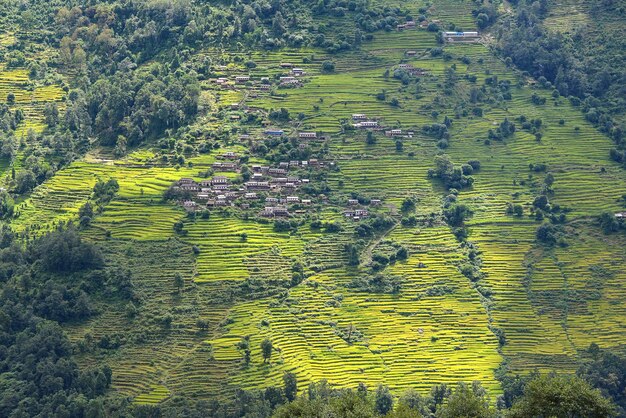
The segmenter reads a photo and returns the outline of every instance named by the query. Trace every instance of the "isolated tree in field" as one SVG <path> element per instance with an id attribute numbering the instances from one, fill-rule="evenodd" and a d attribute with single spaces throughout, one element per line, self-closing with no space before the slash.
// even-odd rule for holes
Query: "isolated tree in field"
<path id="1" fill-rule="evenodd" d="M 593 388 L 586 382 L 578 377 L 552 376 L 543 375 L 533 380 L 527 384 L 522 398 L 514 404 L 508 416 L 512 418 L 543 417 L 570 417 L 603 418 L 615 416 L 615 407 L 608 399 L 604 398 L 599 390 Z"/>
<path id="2" fill-rule="evenodd" d="M 331 61 L 324 61 L 322 65 L 322 71 L 327 73 L 334 72 L 335 70 L 335 63 Z"/>
<path id="3" fill-rule="evenodd" d="M 184 280 L 182 275 L 178 272 L 175 274 L 174 281 L 175 287 L 176 287 L 178 292 L 180 293 L 180 292 L 184 286 Z"/>
<path id="4" fill-rule="evenodd" d="M 290 372 L 285 372 L 283 376 L 284 388 L 285 397 L 290 401 L 292 401 L 296 398 L 297 394 L 297 379 L 295 374 Z"/>
<path id="5" fill-rule="evenodd" d="M 387 386 L 379 385 L 376 391 L 375 398 L 375 407 L 377 412 L 382 415 L 386 415 L 390 411 L 392 410 L 393 406 L 393 398 Z"/>
<path id="6" fill-rule="evenodd" d="M 368 131 L 367 133 L 366 142 L 368 145 L 373 145 L 377 142 L 376 141 L 375 137 L 372 131 Z"/>
<path id="7" fill-rule="evenodd" d="M 263 358 L 265 363 L 271 360 L 272 353 L 273 349 L 273 345 L 271 341 L 267 338 L 262 341 L 261 346 Z"/>

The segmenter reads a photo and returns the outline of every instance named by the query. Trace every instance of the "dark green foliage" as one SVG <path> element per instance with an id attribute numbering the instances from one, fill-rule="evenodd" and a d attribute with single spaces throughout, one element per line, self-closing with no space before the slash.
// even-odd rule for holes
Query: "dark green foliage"
<path id="1" fill-rule="evenodd" d="M 385 415 L 391 411 L 393 407 L 393 398 L 387 386 L 379 385 L 376 391 L 375 398 L 375 407 L 377 412 L 382 415 Z"/>
<path id="2" fill-rule="evenodd" d="M 354 279 L 346 285 L 349 288 L 355 289 L 362 292 L 375 293 L 384 293 L 395 294 L 399 292 L 404 281 L 400 276 L 387 275 L 380 273 L 372 275 L 364 275 Z"/>
<path id="3" fill-rule="evenodd" d="M 267 339 L 267 338 L 262 341 L 261 346 L 262 353 L 264 361 L 265 362 L 267 362 L 271 360 L 272 353 L 273 349 L 273 345 L 271 341 L 271 340 Z"/>
<path id="4" fill-rule="evenodd" d="M 103 264 L 103 258 L 99 251 L 91 244 L 83 242 L 76 230 L 72 228 L 66 230 L 62 230 L 50 233 L 39 239 L 33 244 L 32 249 L 33 256 L 38 258 L 41 262 L 44 269 L 51 272 L 58 273 L 71 273 L 87 269 L 100 268 Z"/>
<path id="5" fill-rule="evenodd" d="M 450 226 L 457 227 L 463 225 L 464 221 L 471 216 L 472 212 L 468 206 L 461 204 L 454 204 L 444 210 L 444 216 L 447 222 Z"/>
<path id="6" fill-rule="evenodd" d="M 585 381 L 577 377 L 541 376 L 527 383 L 522 398 L 514 404 L 509 414 L 512 418 L 523 418 L 539 416 L 550 417 L 569 417 L 602 418 L 615 416 L 615 409 L 611 402 L 602 396 L 599 390 L 593 388 Z"/>
<path id="7" fill-rule="evenodd" d="M 429 177 L 440 179 L 447 188 L 461 189 L 472 186 L 474 179 L 470 176 L 464 175 L 461 167 L 456 167 L 453 163 L 448 155 L 444 154 L 435 156 L 435 169 L 429 169 L 428 173 Z"/>
<path id="8" fill-rule="evenodd" d="M 599 348 L 597 344 L 592 344 L 584 353 L 583 361 L 576 374 L 601 391 L 604 396 L 613 400 L 617 406 L 619 416 L 626 416 L 626 357 Z"/>
<path id="9" fill-rule="evenodd" d="M 284 387 L 284 391 L 286 399 L 291 402 L 295 400 L 297 393 L 297 379 L 295 374 L 289 372 L 285 372 L 283 376 Z"/>
<path id="10" fill-rule="evenodd" d="M 437 418 L 443 418 L 472 417 L 479 418 L 488 418 L 496 416 L 495 411 L 490 407 L 486 392 L 479 382 L 474 381 L 471 385 L 464 383 L 459 383 L 454 390 L 448 397 L 447 401 L 442 408 L 437 410 Z"/>

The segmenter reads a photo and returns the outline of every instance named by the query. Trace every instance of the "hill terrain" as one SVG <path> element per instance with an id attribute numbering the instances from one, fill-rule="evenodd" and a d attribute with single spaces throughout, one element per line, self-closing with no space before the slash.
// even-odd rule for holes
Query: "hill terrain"
<path id="1" fill-rule="evenodd" d="M 624 7 L 575 1 L 552 5 L 410 0 L 391 2 L 145 2 L 145 10 L 128 2 L 30 2 L 29 14 L 3 5 L 0 75 L 2 141 L 0 149 L 0 218 L 14 239 L 29 242 L 72 222 L 83 240 L 101 249 L 104 264 L 126 284 L 92 293 L 90 314 L 59 321 L 80 367 L 110 366 L 112 389 L 138 405 L 155 405 L 180 397 L 206 401 L 233 396 L 238 389 L 253 390 L 282 385 L 285 373 L 294 373 L 301 388 L 324 379 L 336 387 L 387 386 L 395 397 L 412 388 L 425 395 L 434 385 L 479 381 L 493 398 L 504 393 L 507 379 L 533 372 L 575 374 L 592 343 L 609 352 L 623 353 L 626 324 L 626 223 L 626 170 L 622 134 L 624 107 L 618 56 L 595 49 L 600 44 L 623 55 L 619 39 L 607 41 L 607 32 L 615 30 Z M 563 66 L 548 74 L 548 64 L 512 49 L 524 7 L 547 8 L 532 25 L 562 39 Z M 87 291 L 95 279 L 59 274 L 59 283 Z M 458 32 L 480 30 L 479 40 L 445 41 L 443 31 Z M 597 68 L 584 66 L 590 56 L 598 58 Z M 577 93 L 571 80 L 585 78 Z M 272 342 L 268 356 L 263 341 Z"/>

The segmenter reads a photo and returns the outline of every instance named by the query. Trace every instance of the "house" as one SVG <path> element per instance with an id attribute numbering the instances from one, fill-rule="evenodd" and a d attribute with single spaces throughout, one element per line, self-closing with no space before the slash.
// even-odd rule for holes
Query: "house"
<path id="1" fill-rule="evenodd" d="M 295 76 L 301 76 L 306 74 L 306 72 L 301 68 L 294 68 L 291 70 L 291 74 L 292 74 Z"/>
<path id="2" fill-rule="evenodd" d="M 284 183 L 282 187 L 286 188 L 287 189 L 296 189 L 296 184 L 292 182 L 286 182 L 288 183 Z"/>
<path id="3" fill-rule="evenodd" d="M 289 216 L 289 213 L 286 207 L 282 206 L 276 206 L 274 207 L 265 207 L 263 211 L 259 214 L 262 216 L 267 217 L 286 216 Z"/>
<path id="4" fill-rule="evenodd" d="M 228 202 L 225 195 L 218 195 L 215 204 L 217 206 L 227 206 L 228 204 Z"/>
<path id="5" fill-rule="evenodd" d="M 405 28 L 406 30 L 406 25 L 404 24 L 398 24 L 397 26 L 397 30 L 400 31 L 404 30 Z"/>
<path id="6" fill-rule="evenodd" d="M 287 162 L 280 162 L 279 165 L 280 168 L 284 169 L 288 169 L 289 167 L 289 163 Z"/>
<path id="7" fill-rule="evenodd" d="M 236 76 L 235 81 L 238 83 L 245 83 L 251 80 L 249 76 Z"/>
<path id="8" fill-rule="evenodd" d="M 273 208 L 274 215 L 277 216 L 289 216 L 289 213 L 287 207 L 283 206 L 277 206 Z"/>
<path id="9" fill-rule="evenodd" d="M 197 205 L 196 202 L 189 200 L 185 201 L 184 200 L 183 207 L 188 211 L 192 211 L 196 210 Z"/>
<path id="10" fill-rule="evenodd" d="M 297 79 L 292 79 L 288 80 L 283 80 L 281 81 L 281 85 L 299 85 L 300 83 L 301 82 Z"/>
<path id="11" fill-rule="evenodd" d="M 213 186 L 213 190 L 221 192 L 229 190 L 230 186 L 227 184 L 217 184 Z"/>
<path id="12" fill-rule="evenodd" d="M 235 110 L 239 109 L 240 106 L 239 103 L 231 103 L 230 106 L 231 109 Z"/>
<path id="13" fill-rule="evenodd" d="M 443 39 L 447 42 L 462 42 L 460 43 L 467 42 L 465 43 L 477 42 L 480 40 L 480 36 L 478 32 L 471 31 L 469 32 L 443 32 Z"/>
<path id="14" fill-rule="evenodd" d="M 289 163 L 289 167 L 292 168 L 296 168 L 300 166 L 300 162 L 296 160 L 291 160 Z"/>
<path id="15" fill-rule="evenodd" d="M 258 199 L 258 197 L 257 193 L 252 192 L 250 193 L 245 193 L 244 198 L 250 200 Z"/>
<path id="16" fill-rule="evenodd" d="M 318 160 L 319 159 L 310 159 L 308 162 L 309 165 L 313 167 L 319 167 L 320 163 Z"/>
<path id="17" fill-rule="evenodd" d="M 368 119 L 366 115 L 364 114 L 353 114 L 352 117 L 353 120 L 356 121 L 363 121 Z"/>
<path id="18" fill-rule="evenodd" d="M 386 131 L 385 134 L 386 136 L 390 137 L 401 136 L 402 134 L 402 130 L 400 129 L 391 129 L 393 130 Z"/>
<path id="19" fill-rule="evenodd" d="M 626 219 L 626 212 L 617 212 L 619 213 L 615 213 L 615 215 L 614 215 L 616 219 Z"/>
<path id="20" fill-rule="evenodd" d="M 255 173 L 261 173 L 261 166 L 259 165 L 253 165 L 252 167 L 252 171 Z"/>
<path id="21" fill-rule="evenodd" d="M 280 67 L 283 68 L 292 68 L 294 64 L 286 62 L 284 63 L 280 63 Z"/>
<path id="22" fill-rule="evenodd" d="M 297 135 L 302 139 L 313 139 L 317 138 L 317 133 L 315 132 L 301 132 Z"/>
<path id="23" fill-rule="evenodd" d="M 241 203 L 240 206 L 241 209 L 249 209 L 250 207 L 250 205 L 246 203 Z"/>
<path id="24" fill-rule="evenodd" d="M 181 178 L 178 182 L 179 186 L 180 185 L 191 183 L 194 183 L 194 180 L 190 178 Z"/>
<path id="25" fill-rule="evenodd" d="M 287 199 L 287 203 L 298 203 L 300 202 L 300 198 L 297 196 L 288 196 Z"/>
<path id="26" fill-rule="evenodd" d="M 354 212 L 354 216 L 361 217 L 367 217 L 368 215 L 368 211 L 364 209 L 356 209 Z"/>
<path id="27" fill-rule="evenodd" d="M 223 157 L 221 158 L 230 159 L 235 159 L 239 158 L 237 153 L 232 152 L 227 152 L 221 156 Z"/>
<path id="28" fill-rule="evenodd" d="M 240 120 L 241 118 L 241 116 L 239 115 L 230 115 L 229 118 L 231 120 Z"/>
<path id="29" fill-rule="evenodd" d="M 304 199 L 300 202 L 304 205 L 309 205 L 313 202 L 309 199 Z"/>
<path id="30" fill-rule="evenodd" d="M 208 200 L 209 198 L 209 194 L 205 192 L 202 192 L 197 194 L 197 199 L 200 200 Z"/>
<path id="31" fill-rule="evenodd" d="M 348 205 L 353 206 L 358 205 L 358 203 L 359 203 L 357 199 L 349 199 L 348 201 Z"/>
<path id="32" fill-rule="evenodd" d="M 212 207 L 216 205 L 216 203 L 215 199 L 211 199 L 207 200 L 206 206 L 208 207 Z"/>
<path id="33" fill-rule="evenodd" d="M 245 183 L 246 188 L 249 190 L 269 190 L 270 188 L 269 182 L 250 181 Z"/>
<path id="34" fill-rule="evenodd" d="M 282 76 L 284 77 L 280 77 L 280 82 L 283 83 L 287 83 L 295 81 L 298 82 L 298 81 L 295 77 L 291 76 Z"/>
<path id="35" fill-rule="evenodd" d="M 253 173 L 251 179 L 255 181 L 261 181 L 263 178 L 264 177 L 262 173 Z"/>
<path id="36" fill-rule="evenodd" d="M 283 130 L 277 130 L 269 129 L 264 131 L 264 134 L 270 136 L 281 136 L 285 133 L 284 132 Z"/>
<path id="37" fill-rule="evenodd" d="M 251 139 L 251 136 L 248 134 L 243 134 L 239 136 L 239 139 L 242 140 L 247 140 Z"/>
<path id="38" fill-rule="evenodd" d="M 214 176 L 211 181 L 211 185 L 216 185 L 227 184 L 229 183 L 229 179 L 225 176 Z"/>
<path id="39" fill-rule="evenodd" d="M 195 183 L 186 183 L 181 185 L 180 188 L 181 190 L 193 192 L 198 192 L 201 190 L 200 189 L 199 185 L 194 182 Z"/>
<path id="40" fill-rule="evenodd" d="M 212 184 L 212 180 L 204 180 L 200 182 L 200 186 L 203 188 L 202 190 L 206 189 L 204 188 L 209 188 Z"/>
<path id="41" fill-rule="evenodd" d="M 271 179 L 271 182 L 277 184 L 283 184 L 287 183 L 287 178 L 283 177 L 279 177 Z"/>
<path id="42" fill-rule="evenodd" d="M 408 51 L 406 51 L 406 55 L 408 56 L 412 56 L 411 57 L 416 55 L 417 53 L 416 51 L 412 50 Z"/>
<path id="43" fill-rule="evenodd" d="M 430 23 L 426 20 L 424 20 L 420 22 L 420 27 L 423 28 L 427 28 L 429 24 Z"/>
<path id="44" fill-rule="evenodd" d="M 265 203 L 270 203 L 275 204 L 279 202 L 279 199 L 277 198 L 270 197 L 266 197 L 265 199 Z"/>
<path id="45" fill-rule="evenodd" d="M 258 87 L 262 90 L 267 91 L 271 89 L 271 85 L 269 84 L 262 84 Z"/>
<path id="46" fill-rule="evenodd" d="M 371 205 L 374 206 L 380 206 L 381 204 L 381 200 L 379 199 L 372 199 L 370 202 Z"/>
<path id="47" fill-rule="evenodd" d="M 269 77 L 262 77 L 260 81 L 262 82 L 260 83 L 266 84 L 270 84 L 270 80 Z"/>
<path id="48" fill-rule="evenodd" d="M 416 22 L 414 21 L 407 21 L 405 24 L 406 28 L 415 28 L 416 26 Z"/>
<path id="49" fill-rule="evenodd" d="M 375 128 L 379 126 L 379 123 L 376 121 L 364 121 L 353 125 L 357 128 Z"/>
<path id="50" fill-rule="evenodd" d="M 234 163 L 229 163 L 227 162 L 223 163 L 217 162 L 213 164 L 212 165 L 213 170 L 218 171 L 231 171 L 233 172 L 237 170 L 237 165 Z"/>
<path id="51" fill-rule="evenodd" d="M 286 169 L 276 168 L 271 168 L 268 170 L 268 174 L 271 176 L 279 176 L 288 174 Z"/>

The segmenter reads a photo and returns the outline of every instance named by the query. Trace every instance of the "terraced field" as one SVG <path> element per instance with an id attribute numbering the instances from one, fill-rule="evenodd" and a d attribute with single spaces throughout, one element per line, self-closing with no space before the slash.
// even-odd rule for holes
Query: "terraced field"
<path id="1" fill-rule="evenodd" d="M 215 109 L 239 102 L 267 114 L 271 109 L 287 108 L 292 116 L 304 113 L 303 120 L 278 125 L 290 134 L 303 130 L 323 131 L 331 136 L 324 146 L 339 169 L 326 173 L 331 203 L 323 205 L 293 232 L 275 232 L 272 223 L 246 219 L 236 210 L 213 210 L 208 219 L 188 219 L 182 209 L 163 202 L 162 193 L 180 177 L 196 178 L 214 162 L 217 152 L 188 159 L 193 165 L 176 168 L 161 164 L 153 150 L 142 149 L 119 161 L 90 155 L 58 172 L 16 208 L 15 230 L 37 234 L 76 217 L 80 207 L 90 198 L 96 179 L 117 178 L 121 190 L 83 233 L 105 249 L 107 258 L 128 265 L 141 297 L 140 314 L 130 319 L 124 306 L 114 304 L 86 324 L 67 326 L 73 341 L 119 334 L 126 338 L 119 350 L 97 350 L 79 357 L 84 364 L 106 361 L 114 370 L 114 388 L 143 404 L 155 404 L 177 393 L 204 399 L 241 388 L 252 389 L 280 383 L 284 370 L 296 373 L 301 388 L 324 377 L 339 386 L 387 384 L 396 395 L 413 386 L 426 393 L 433 384 L 479 380 L 494 394 L 501 390 L 494 372 L 505 360 L 511 372 L 525 373 L 534 369 L 573 372 L 579 352 L 593 342 L 609 348 L 621 347 L 626 335 L 625 236 L 604 236 L 593 219 L 601 213 L 623 210 L 622 196 L 626 194 L 626 172 L 608 159 L 611 141 L 585 121 L 579 109 L 537 87 L 500 61 L 483 44 L 446 46 L 442 55 L 429 53 L 437 45 L 434 34 L 423 30 L 380 32 L 359 51 L 332 56 L 315 49 L 247 53 L 208 49 L 192 59 L 208 58 L 225 65 L 214 75 L 231 77 L 245 73 L 256 79 L 281 75 L 280 62 L 295 62 L 307 71 L 303 87 L 262 92 L 247 88 L 221 89 L 206 82 L 202 98 Z M 409 257 L 385 267 L 383 274 L 400 277 L 402 285 L 398 293 L 365 292 L 351 286 L 354 280 L 371 273 L 365 265 L 349 266 L 344 245 L 357 241 L 354 222 L 343 219 L 339 204 L 352 193 L 384 200 L 381 212 L 393 217 L 394 227 L 363 242 L 364 253 L 375 251 L 391 240 L 408 248 Z M 449 147 L 444 150 L 456 164 L 481 160 L 472 188 L 459 191 L 458 201 L 469 206 L 474 214 L 468 221 L 468 244 L 460 244 L 442 218 L 442 203 L 447 193 L 439 181 L 427 177 L 435 156 L 442 152 L 422 128 L 425 124 L 442 123 L 446 115 L 451 122 Z M 535 230 L 541 223 L 529 214 L 533 200 L 539 193 L 547 171 L 555 176 L 549 200 L 567 210 L 567 246 L 546 247 L 536 243 Z M 344 129 L 341 124 L 355 113 L 364 113 L 385 125 L 415 131 L 400 144 L 377 131 L 374 143 L 367 144 L 365 132 Z M 448 1 L 429 7 L 429 17 L 471 29 L 471 3 Z M 242 127 L 259 141 L 261 125 L 246 126 L 207 114 L 195 126 L 213 132 Z M 477 104 L 470 101 L 471 90 L 494 78 L 511 83 L 509 100 L 491 93 L 485 84 L 485 100 Z M 393 77 L 393 69 L 403 61 L 426 70 L 427 74 L 407 87 Z M 467 262 L 470 243 L 479 251 L 481 279 L 476 284 L 460 272 Z M 517 132 L 502 141 L 487 141 L 489 131 L 506 118 L 518 124 Z M 401 226 L 400 206 L 407 196 L 415 200 L 416 227 Z M 57 100 L 52 87 L 16 97 L 19 104 Z M 520 127 L 519 116 L 542 120 L 540 140 Z M 313 217 L 342 224 L 342 232 L 331 233 L 309 227 Z M 260 342 L 269 337 L 275 347 L 270 362 L 263 361 Z M 523 205 L 524 215 L 518 218 L 505 213 L 509 202 Z M 248 335 L 251 353 L 248 365 L 238 344 Z M 295 263 L 303 263 L 303 281 L 292 281 Z M 322 61 L 335 60 L 335 73 L 321 73 Z M 176 235 L 172 226 L 183 219 L 186 235 Z M 243 151 L 248 143 L 239 143 L 219 149 Z M 24 70 L 15 70 L 5 80 L 21 80 Z M 175 285 L 176 272 L 185 277 L 180 292 Z M 532 103 L 533 94 L 547 99 L 543 106 Z M 248 71 L 240 62 L 254 60 L 256 67 Z M 546 164 L 546 171 L 532 171 L 529 165 Z M 405 59 L 406 50 L 417 50 L 415 58 Z M 467 110 L 481 106 L 482 117 Z M 0 95 L 3 87 L 19 81 L 0 81 Z M 450 72 L 455 78 L 452 88 L 447 86 Z M 411 3 L 415 12 L 423 4 Z M 384 90 L 385 100 L 375 97 Z"/>

